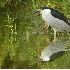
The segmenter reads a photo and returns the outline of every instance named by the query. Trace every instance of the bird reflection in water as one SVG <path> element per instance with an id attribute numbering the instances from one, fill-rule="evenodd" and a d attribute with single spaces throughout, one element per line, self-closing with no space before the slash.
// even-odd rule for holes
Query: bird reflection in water
<path id="1" fill-rule="evenodd" d="M 70 40 L 63 39 L 59 40 L 55 39 L 56 40 L 52 40 L 54 41 L 43 49 L 45 50 L 42 50 L 41 55 L 39 57 L 40 61 L 46 61 L 44 62 L 51 61 L 52 61 L 58 58 L 59 57 L 61 57 L 64 53 L 65 52 L 69 52 L 70 50 L 69 46 L 68 46 L 70 42 Z"/>

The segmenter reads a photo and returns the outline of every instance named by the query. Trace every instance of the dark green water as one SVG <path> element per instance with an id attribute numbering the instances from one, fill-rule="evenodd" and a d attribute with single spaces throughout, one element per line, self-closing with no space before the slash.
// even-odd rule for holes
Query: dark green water
<path id="1" fill-rule="evenodd" d="M 0 10 L 0 68 L 4 69 L 8 69 L 13 68 L 11 69 L 17 68 L 15 69 L 23 68 L 28 69 L 26 68 L 31 69 L 35 69 L 39 68 L 43 69 L 44 67 L 44 69 L 51 68 L 64 68 L 62 69 L 66 68 L 69 69 L 70 67 L 70 52 L 65 52 L 65 54 L 61 57 L 57 58 L 57 59 L 51 62 L 40 62 L 37 57 L 38 57 L 43 49 L 50 44 L 51 44 L 54 38 L 53 39 L 54 34 L 53 36 L 53 31 L 51 27 L 46 27 L 46 29 L 43 28 L 44 21 L 42 19 L 40 14 L 33 15 L 32 12 L 37 8 L 43 5 L 43 4 L 46 5 L 45 2 L 46 1 L 40 1 L 42 2 L 32 0 L 30 1 L 26 0 L 28 1 L 16 0 L 18 1 L 12 0 L 7 2 L 8 1 L 1 1 Z M 68 40 L 66 42 L 68 43 L 67 46 L 70 47 L 70 43 L 69 39 L 70 35 L 69 33 L 67 34 L 57 33 L 57 38 L 60 39 L 64 39 Z M 65 8 L 69 8 L 70 5 L 64 2 L 66 4 L 60 5 L 63 6 L 65 5 Z M 69 11 L 68 13 L 67 9 L 65 15 L 70 18 Z M 52 2 L 49 0 L 51 4 L 55 2 L 59 4 L 59 3 L 63 3 L 60 1 L 58 2 L 54 0 L 54 2 Z M 47 2 L 46 0 L 47 4 L 50 4 Z M 43 2 L 42 3 L 42 4 L 39 3 Z M 64 12 L 63 10 L 62 12 Z"/>

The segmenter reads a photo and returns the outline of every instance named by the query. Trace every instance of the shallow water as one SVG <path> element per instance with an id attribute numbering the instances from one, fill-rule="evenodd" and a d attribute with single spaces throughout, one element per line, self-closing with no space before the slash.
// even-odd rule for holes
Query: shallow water
<path id="1" fill-rule="evenodd" d="M 17 6 L 17 2 L 15 8 L 13 4 L 11 7 L 11 5 L 4 7 L 6 8 L 1 7 L 3 8 L 0 7 L 0 68 L 5 69 L 16 68 L 20 69 L 18 68 L 28 69 L 26 68 L 31 69 L 35 69 L 39 68 L 43 69 L 48 68 L 64 68 L 62 69 L 66 68 L 69 69 L 70 67 L 70 52 L 65 52 L 61 58 L 59 54 L 59 57 L 54 60 L 50 62 L 41 62 L 38 58 L 38 57 L 41 53 L 44 48 L 50 44 L 51 44 L 54 38 L 54 36 L 53 31 L 51 27 L 46 26 L 46 28 L 44 27 L 44 23 L 45 23 L 42 19 L 40 14 L 33 15 L 32 12 L 35 10 L 31 10 L 34 8 L 32 6 L 31 9 L 29 4 L 26 8 L 25 6 L 27 5 L 26 3 L 24 7 L 23 4 L 26 2 L 21 4 L 20 2 Z M 63 34 L 58 32 L 57 35 L 57 37 L 59 40 L 64 39 L 62 40 L 66 39 L 67 47 L 69 47 L 70 49 L 70 42 L 69 37 L 70 39 L 70 35 L 68 32 L 67 34 L 65 33 Z"/>

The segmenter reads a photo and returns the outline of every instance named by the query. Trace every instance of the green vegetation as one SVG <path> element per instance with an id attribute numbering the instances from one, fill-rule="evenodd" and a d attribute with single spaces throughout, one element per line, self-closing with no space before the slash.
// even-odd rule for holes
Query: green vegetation
<path id="1" fill-rule="evenodd" d="M 63 13 L 64 13 L 65 16 L 70 19 L 70 4 L 69 0 L 1 0 L 0 3 L 0 68 L 8 69 L 11 68 L 30 68 L 32 69 L 39 68 L 43 69 L 48 68 L 68 68 L 66 69 L 70 68 L 70 54 L 69 52 L 65 53 L 62 57 L 59 58 L 54 61 L 50 62 L 41 62 L 35 57 L 38 57 L 45 46 L 46 46 L 52 42 L 53 38 L 53 32 L 52 28 L 45 27 L 47 28 L 45 29 L 42 28 L 42 27 L 44 23 L 44 22 L 41 17 L 40 14 L 33 15 L 32 12 L 33 12 L 37 9 L 42 6 L 48 6 L 58 10 Z M 69 38 L 69 33 L 68 35 L 65 35 L 62 37 Z M 62 36 L 58 36 L 59 39 Z"/>

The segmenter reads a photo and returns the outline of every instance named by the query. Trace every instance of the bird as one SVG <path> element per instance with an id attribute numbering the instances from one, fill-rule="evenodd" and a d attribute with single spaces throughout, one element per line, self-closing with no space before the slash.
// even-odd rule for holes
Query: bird
<path id="1" fill-rule="evenodd" d="M 64 52 L 69 51 L 70 51 L 70 49 L 67 44 L 69 41 L 70 43 L 70 40 L 63 39 L 59 40 L 55 39 L 57 40 L 54 41 L 43 49 L 41 52 L 40 56 L 39 57 L 40 61 L 42 61 L 46 62 L 53 61 L 64 54 Z"/>
<path id="2" fill-rule="evenodd" d="M 33 13 L 33 14 L 38 13 L 40 12 L 42 15 L 43 20 L 49 25 L 51 26 L 54 32 L 54 38 L 56 38 L 56 32 L 70 32 L 70 20 L 65 16 L 63 16 L 65 15 L 59 12 L 59 11 L 54 9 L 47 6 L 43 6 L 41 7 L 37 10 L 34 12 Z"/>

